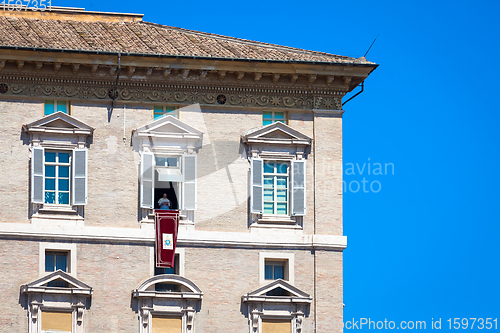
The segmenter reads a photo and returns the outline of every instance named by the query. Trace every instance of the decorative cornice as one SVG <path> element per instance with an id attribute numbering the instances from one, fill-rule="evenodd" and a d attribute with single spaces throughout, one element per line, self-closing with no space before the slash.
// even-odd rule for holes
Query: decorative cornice
<path id="1" fill-rule="evenodd" d="M 119 82 L 118 87 L 118 96 L 116 101 L 123 102 L 171 104 L 187 105 L 197 103 L 204 105 L 223 105 L 227 107 L 236 107 L 309 110 L 315 109 L 334 110 L 341 110 L 341 100 L 346 92 L 329 89 L 296 87 L 292 88 L 269 86 L 256 87 L 251 85 L 238 85 L 224 84 L 220 82 L 216 84 L 192 82 L 188 84 L 164 84 L 133 82 Z M 90 100 L 111 102 L 108 92 L 114 88 L 114 82 L 103 80 L 73 79 L 63 78 L 48 78 L 32 76 L 21 76 L 1 75 L 0 80 L 1 89 L 0 96 L 30 96 L 34 97 Z"/>

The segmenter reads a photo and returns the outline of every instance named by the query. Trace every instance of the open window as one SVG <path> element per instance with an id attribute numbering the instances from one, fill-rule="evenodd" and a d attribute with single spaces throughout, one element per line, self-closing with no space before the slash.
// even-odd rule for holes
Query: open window
<path id="1" fill-rule="evenodd" d="M 65 272 L 61 270 L 57 270 L 37 280 L 22 286 L 20 292 L 28 298 L 29 333 L 57 332 L 85 333 L 85 326 L 84 315 L 87 313 L 90 306 L 90 298 L 93 292 L 92 288 L 86 284 Z"/>
<path id="2" fill-rule="evenodd" d="M 88 168 L 87 163 L 88 156 L 87 137 L 93 134 L 93 128 L 73 117 L 61 111 L 58 111 L 33 122 L 23 126 L 25 131 L 31 135 L 31 161 L 30 165 L 31 173 L 31 202 L 33 206 L 33 213 L 32 218 L 37 219 L 63 218 L 68 219 L 83 220 L 83 208 L 87 203 L 88 194 L 87 189 Z"/>
<path id="3" fill-rule="evenodd" d="M 181 215 L 192 221 L 197 205 L 197 150 L 201 147 L 202 137 L 202 132 L 172 116 L 168 115 L 134 131 L 135 143 L 141 155 L 140 178 L 140 206 L 145 212 L 142 217 L 150 216 L 153 209 L 162 209 L 162 205 L 165 201 L 160 199 L 168 199 L 169 209 L 182 210 Z"/>
<path id="4" fill-rule="evenodd" d="M 250 227 L 262 227 L 271 224 L 294 228 L 297 226 L 298 217 L 306 215 L 306 155 L 311 143 L 312 139 L 281 122 L 275 122 L 265 126 L 250 130 L 242 134 L 242 141 L 248 145 L 250 165 L 250 211 L 253 223 Z"/>
<path id="5" fill-rule="evenodd" d="M 140 333 L 172 332 L 173 333 L 195 333 L 195 314 L 200 311 L 203 293 L 193 282 L 181 276 L 173 274 L 161 274 L 148 279 L 142 283 L 132 292 L 132 296 L 138 299 L 139 303 Z M 175 291 L 160 291 L 156 290 L 159 284 L 175 286 Z"/>

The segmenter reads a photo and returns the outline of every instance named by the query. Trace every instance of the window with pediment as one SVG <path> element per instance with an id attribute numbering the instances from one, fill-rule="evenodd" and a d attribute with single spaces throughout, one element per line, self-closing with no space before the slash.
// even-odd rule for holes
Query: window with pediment
<path id="1" fill-rule="evenodd" d="M 143 220 L 148 218 L 154 209 L 161 209 L 166 208 L 162 199 L 168 199 L 168 209 L 181 210 L 181 217 L 193 222 L 194 211 L 197 207 L 197 151 L 201 147 L 203 133 L 197 129 L 171 115 L 166 115 L 134 131 L 134 137 L 135 145 L 141 156 L 140 173 L 140 206 L 143 211 Z"/>
<path id="2" fill-rule="evenodd" d="M 55 218 L 64 214 L 66 218 L 72 218 L 76 220 L 83 220 L 83 208 L 87 203 L 87 180 L 88 176 L 87 159 L 88 154 L 87 137 L 92 135 L 94 129 L 88 125 L 62 111 L 58 111 L 25 125 L 24 129 L 30 136 L 31 162 L 30 160 L 31 180 L 30 184 L 31 190 L 32 218 Z"/>
<path id="3" fill-rule="evenodd" d="M 271 224 L 285 226 L 296 227 L 298 219 L 306 214 L 306 158 L 312 139 L 287 125 L 281 122 L 275 122 L 268 125 L 250 130 L 242 134 L 242 141 L 247 144 L 249 153 L 250 167 L 250 211 L 252 215 L 253 227 Z"/>
<path id="4" fill-rule="evenodd" d="M 312 297 L 308 294 L 282 279 L 278 279 L 256 290 L 250 292 L 242 296 L 242 300 L 247 306 L 249 325 L 249 332 L 254 333 L 301 333 L 304 319 L 308 315 Z"/>
<path id="5" fill-rule="evenodd" d="M 28 309 L 29 333 L 35 333 L 56 332 L 81 333 L 85 332 L 85 323 L 84 316 L 88 311 L 90 307 L 90 300 L 93 290 L 91 287 L 62 270 L 58 270 L 27 284 L 21 286 L 21 292 L 27 299 Z"/>

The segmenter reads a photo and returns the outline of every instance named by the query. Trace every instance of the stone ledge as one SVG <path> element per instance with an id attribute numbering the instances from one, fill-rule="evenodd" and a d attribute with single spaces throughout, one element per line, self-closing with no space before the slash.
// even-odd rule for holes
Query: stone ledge
<path id="1" fill-rule="evenodd" d="M 347 237 L 339 235 L 304 235 L 302 231 L 290 230 L 282 230 L 278 233 L 269 231 L 261 232 L 240 232 L 200 231 L 193 228 L 180 228 L 178 238 L 178 246 L 217 247 L 274 248 L 313 249 L 337 250 L 341 251 L 347 247 Z M 79 225 L 73 223 L 63 224 L 60 222 L 52 224 L 0 223 L 0 236 L 20 238 L 40 238 L 45 241 L 56 240 L 71 240 L 90 241 L 95 240 L 113 242 L 136 242 L 151 245 L 154 241 L 154 228 L 126 228 L 98 227 Z"/>

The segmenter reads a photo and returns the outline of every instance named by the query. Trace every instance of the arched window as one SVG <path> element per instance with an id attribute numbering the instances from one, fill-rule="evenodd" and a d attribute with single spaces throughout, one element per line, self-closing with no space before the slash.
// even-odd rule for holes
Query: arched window
<path id="1" fill-rule="evenodd" d="M 168 332 L 177 333 L 195 333 L 194 322 L 195 315 L 200 309 L 203 292 L 192 282 L 186 278 L 178 275 L 170 274 L 164 274 L 152 277 L 141 283 L 132 293 L 133 297 L 138 299 L 140 316 L 140 333 L 153 333 L 168 328 Z M 175 286 L 174 291 L 158 291 L 157 285 L 168 285 Z"/>

